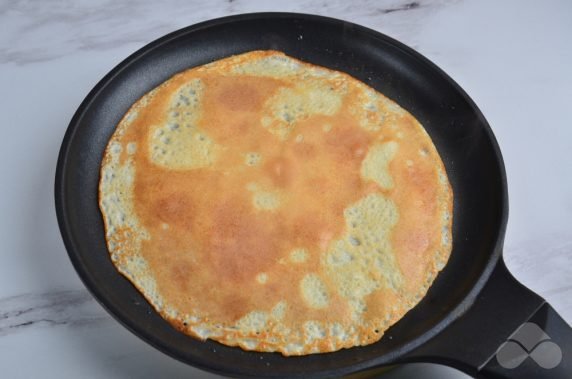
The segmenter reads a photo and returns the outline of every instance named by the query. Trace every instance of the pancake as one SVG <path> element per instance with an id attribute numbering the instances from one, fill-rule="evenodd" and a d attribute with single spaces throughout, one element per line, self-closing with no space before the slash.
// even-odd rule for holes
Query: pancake
<path id="1" fill-rule="evenodd" d="M 138 100 L 121 120 L 109 142 L 102 160 L 99 199 L 110 257 L 119 272 L 129 279 L 163 318 L 180 331 L 201 340 L 210 339 L 242 349 L 296 355 L 329 352 L 379 341 L 385 331 L 423 298 L 439 271 L 446 265 L 451 249 L 452 206 L 453 196 L 442 161 L 428 134 L 414 117 L 391 100 L 347 74 L 306 63 L 274 51 L 253 51 L 206 64 L 177 74 Z"/>

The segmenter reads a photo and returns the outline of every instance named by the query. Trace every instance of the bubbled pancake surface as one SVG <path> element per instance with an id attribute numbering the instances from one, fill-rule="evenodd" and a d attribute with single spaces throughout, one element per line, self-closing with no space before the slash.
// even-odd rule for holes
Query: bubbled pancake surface
<path id="1" fill-rule="evenodd" d="M 255 351 L 276 351 L 288 356 L 324 352 L 374 343 L 411 308 L 419 302 L 448 259 L 451 250 L 452 192 L 441 160 L 428 134 L 414 117 L 392 101 L 349 75 L 296 60 L 276 51 L 251 51 L 179 73 L 137 101 L 122 119 L 106 148 L 101 169 L 99 201 L 105 224 L 107 245 L 115 267 L 128 278 L 167 321 L 185 334 Z"/>

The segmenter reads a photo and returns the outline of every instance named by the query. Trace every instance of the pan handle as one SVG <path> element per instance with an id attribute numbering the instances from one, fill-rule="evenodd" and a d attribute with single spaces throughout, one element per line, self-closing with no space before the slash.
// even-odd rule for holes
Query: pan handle
<path id="1" fill-rule="evenodd" d="M 439 334 L 407 356 L 407 361 L 421 361 L 438 363 L 454 367 L 476 378 L 491 379 L 533 379 L 572 379 L 572 329 L 545 300 L 518 282 L 510 273 L 501 258 L 493 271 L 490 278 L 471 306 Z"/>

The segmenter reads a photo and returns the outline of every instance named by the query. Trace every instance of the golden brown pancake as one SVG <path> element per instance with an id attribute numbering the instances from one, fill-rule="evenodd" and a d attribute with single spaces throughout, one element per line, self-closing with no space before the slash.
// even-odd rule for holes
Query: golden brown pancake
<path id="1" fill-rule="evenodd" d="M 446 265 L 451 249 L 452 193 L 442 162 L 428 134 L 413 116 L 383 95 L 346 74 L 305 63 L 275 51 L 255 51 L 224 59 L 179 73 L 137 101 L 120 122 L 107 147 L 101 169 L 100 206 L 105 222 L 107 244 L 114 266 L 136 286 L 159 313 L 178 330 L 200 339 L 211 339 L 248 350 L 280 352 L 285 355 L 315 354 L 379 341 L 385 331 L 423 298 L 438 272 Z"/>

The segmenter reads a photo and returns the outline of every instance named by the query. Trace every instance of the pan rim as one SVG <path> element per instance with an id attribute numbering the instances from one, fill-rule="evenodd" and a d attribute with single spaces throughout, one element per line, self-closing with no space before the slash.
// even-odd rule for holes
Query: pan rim
<path id="1" fill-rule="evenodd" d="M 76 133 L 81 126 L 81 122 L 92 103 L 109 84 L 122 72 L 139 59 L 174 40 L 205 29 L 239 21 L 281 19 L 300 19 L 313 22 L 348 25 L 366 34 L 391 45 L 427 66 L 454 88 L 457 92 L 470 106 L 483 124 L 483 131 L 490 140 L 495 159 L 498 163 L 502 190 L 501 198 L 502 204 L 502 215 L 497 232 L 493 251 L 478 278 L 462 300 L 442 319 L 432 328 L 424 332 L 416 338 L 400 346 L 392 352 L 396 359 L 387 359 L 387 355 L 374 359 L 356 363 L 339 369 L 328 369 L 310 373 L 322 377 L 344 374 L 386 364 L 403 362 L 406 355 L 438 334 L 468 309 L 484 286 L 501 256 L 508 217 L 508 192 L 505 168 L 499 145 L 488 123 L 475 103 L 453 79 L 431 61 L 404 44 L 384 34 L 366 27 L 336 18 L 302 13 L 280 12 L 254 12 L 222 17 L 205 21 L 176 30 L 147 44 L 131 54 L 114 67 L 98 82 L 81 103 L 71 120 L 65 133 L 59 153 L 57 162 L 54 189 L 56 214 L 64 245 L 76 272 L 89 291 L 108 313 L 134 334 L 157 349 L 176 359 L 204 370 L 220 374 L 229 375 L 229 367 L 221 362 L 214 366 L 205 364 L 203 360 L 184 354 L 165 345 L 150 332 L 128 318 L 100 290 L 96 282 L 91 280 L 89 272 L 82 261 L 82 256 L 78 253 L 77 242 L 74 238 L 68 214 L 65 185 L 69 158 L 69 151 Z M 248 376 L 252 373 L 240 371 L 232 371 L 235 375 Z M 298 376 L 307 376 L 307 372 Z"/>

